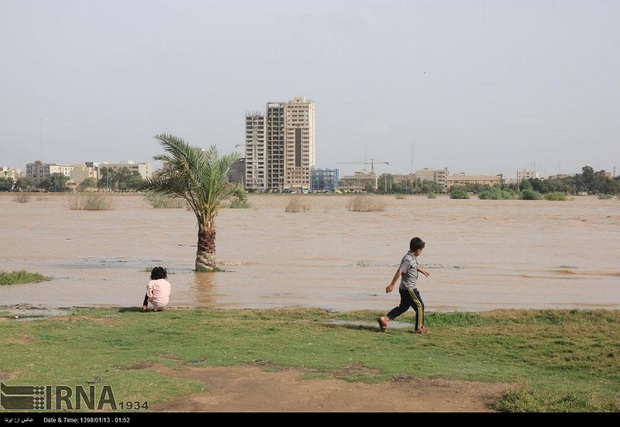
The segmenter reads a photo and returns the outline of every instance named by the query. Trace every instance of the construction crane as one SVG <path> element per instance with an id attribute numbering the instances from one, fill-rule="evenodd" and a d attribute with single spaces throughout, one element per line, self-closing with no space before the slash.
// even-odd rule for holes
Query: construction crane
<path id="1" fill-rule="evenodd" d="M 374 167 L 375 163 L 380 164 L 389 164 L 389 162 L 382 161 L 378 161 L 374 159 L 370 159 L 370 160 L 363 161 L 343 162 L 337 162 L 340 164 L 365 164 L 365 165 L 369 164 L 371 165 L 370 176 L 371 174 L 374 178 L 374 189 L 376 190 L 378 186 L 378 177 L 375 171 Z"/>
<path id="2" fill-rule="evenodd" d="M 379 161 L 372 159 L 364 161 L 343 162 L 337 162 L 340 164 L 365 164 L 365 165 L 369 164 L 371 165 L 371 169 L 370 173 L 375 175 L 375 172 L 374 167 L 375 163 L 380 164 L 389 164 L 389 162 L 381 161 Z"/>

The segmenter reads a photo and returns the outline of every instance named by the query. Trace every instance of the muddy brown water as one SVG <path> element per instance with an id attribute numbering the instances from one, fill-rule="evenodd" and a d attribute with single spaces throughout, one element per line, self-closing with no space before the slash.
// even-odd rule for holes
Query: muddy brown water
<path id="1" fill-rule="evenodd" d="M 346 208 L 353 195 L 250 195 L 251 209 L 223 209 L 217 217 L 217 259 L 224 273 L 194 273 L 197 230 L 193 212 L 183 209 L 154 209 L 139 195 L 114 195 L 111 210 L 94 211 L 70 210 L 69 195 L 32 196 L 28 203 L 17 203 L 10 194 L 0 195 L 2 218 L 2 243 L 0 247 L 0 271 L 28 270 L 52 277 L 53 281 L 0 287 L 0 306 L 24 305 L 42 308 L 85 306 L 140 307 L 151 267 L 158 265 L 166 266 L 173 289 L 170 305 L 176 307 L 251 308 L 311 307 L 336 311 L 365 310 L 387 311 L 398 303 L 398 292 L 384 293 L 412 236 L 420 236 L 428 243 L 418 261 L 432 273 L 429 278 L 421 277 L 418 285 L 428 311 L 481 311 L 503 308 L 620 309 L 620 202 L 617 198 L 605 200 L 590 196 L 575 197 L 563 202 L 531 201 L 452 200 L 443 195 L 437 198 L 377 196 L 386 206 L 382 212 L 352 212 Z M 285 212 L 292 197 L 300 197 L 308 209 L 301 212 Z"/>

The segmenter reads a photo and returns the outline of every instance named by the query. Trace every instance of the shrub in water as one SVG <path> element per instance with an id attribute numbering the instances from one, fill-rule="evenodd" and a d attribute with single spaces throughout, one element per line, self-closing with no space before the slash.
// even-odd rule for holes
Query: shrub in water
<path id="1" fill-rule="evenodd" d="M 532 189 L 524 189 L 521 193 L 521 199 L 524 200 L 538 200 L 542 199 L 542 195 L 538 192 Z"/>
<path id="2" fill-rule="evenodd" d="M 288 204 L 285 210 L 287 212 L 298 212 L 305 211 L 309 210 L 309 206 L 307 201 L 306 200 L 302 200 L 301 196 L 295 196 L 290 199 Z"/>
<path id="3" fill-rule="evenodd" d="M 112 209 L 112 200 L 110 196 L 106 194 L 98 192 L 81 192 L 69 196 L 68 201 L 69 208 L 72 210 L 108 210 Z"/>
<path id="4" fill-rule="evenodd" d="M 450 194 L 450 198 L 453 199 L 468 199 L 470 198 L 467 192 L 462 189 L 458 188 L 456 188 L 451 190 Z"/>
<path id="5" fill-rule="evenodd" d="M 185 207 L 185 200 L 180 198 L 169 195 L 164 194 L 153 191 L 148 191 L 144 193 L 144 198 L 152 207 L 157 208 L 181 208 Z"/>
<path id="6" fill-rule="evenodd" d="M 566 195 L 562 193 L 558 192 L 552 192 L 554 193 L 549 193 L 544 196 L 545 199 L 551 201 L 566 201 L 567 199 Z"/>
<path id="7" fill-rule="evenodd" d="M 361 212 L 384 211 L 386 205 L 384 201 L 378 197 L 374 197 L 371 195 L 361 195 L 351 198 L 346 206 L 349 211 Z"/>

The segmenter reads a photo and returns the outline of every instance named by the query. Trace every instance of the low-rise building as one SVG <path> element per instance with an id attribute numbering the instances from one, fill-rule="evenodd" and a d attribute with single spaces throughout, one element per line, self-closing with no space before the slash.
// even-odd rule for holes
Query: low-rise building
<path id="1" fill-rule="evenodd" d="M 22 170 L 4 166 L 0 166 L 0 177 L 8 178 L 12 178 L 14 182 L 15 181 L 24 175 Z"/>
<path id="2" fill-rule="evenodd" d="M 72 166 L 67 166 L 59 165 L 55 163 L 44 163 L 39 160 L 32 163 L 28 163 L 26 166 L 26 176 L 32 178 L 36 185 L 45 179 L 50 179 L 52 175 L 56 173 L 60 173 L 71 179 Z"/>
<path id="3" fill-rule="evenodd" d="M 153 167 L 151 163 L 137 163 L 130 160 L 123 162 L 111 164 L 113 163 L 106 163 L 108 162 L 98 164 L 99 169 L 104 168 L 112 169 L 116 172 L 126 168 L 127 168 L 131 174 L 135 171 L 144 179 L 152 178 L 153 172 Z"/>
<path id="4" fill-rule="evenodd" d="M 72 169 L 70 178 L 74 182 L 79 185 L 81 183 L 85 180 L 89 178 L 93 178 L 98 182 L 98 169 L 94 166 L 89 166 L 83 162 L 82 164 L 74 164 Z"/>
<path id="5" fill-rule="evenodd" d="M 313 192 L 334 192 L 338 186 L 339 182 L 339 173 L 338 169 L 333 169 L 311 168 L 311 183 L 310 190 Z"/>
<path id="6" fill-rule="evenodd" d="M 448 188 L 447 184 L 448 168 L 441 169 L 423 168 L 415 172 L 415 178 L 420 181 L 428 181 L 432 182 L 437 185 L 442 192 Z"/>
<path id="7" fill-rule="evenodd" d="M 464 185 L 485 185 L 491 186 L 500 185 L 503 183 L 502 174 L 494 175 L 466 175 L 463 173 L 459 173 L 459 174 L 448 176 L 446 180 L 446 189 L 448 190 L 455 186 Z"/>
<path id="8" fill-rule="evenodd" d="M 517 182 L 521 182 L 524 179 L 540 178 L 539 172 L 534 170 L 524 169 L 518 169 L 517 172 L 516 179 L 517 177 Z"/>
<path id="9" fill-rule="evenodd" d="M 338 180 L 338 191 L 343 192 L 361 192 L 366 191 L 367 188 L 371 188 L 376 189 L 378 177 L 377 177 L 376 173 L 355 172 L 353 176 L 345 176 Z"/>

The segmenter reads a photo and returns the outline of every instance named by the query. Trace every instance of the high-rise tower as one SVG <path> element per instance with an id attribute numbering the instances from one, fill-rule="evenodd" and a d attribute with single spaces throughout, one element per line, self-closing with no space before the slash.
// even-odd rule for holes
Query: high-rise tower
<path id="1" fill-rule="evenodd" d="M 246 114 L 245 158 L 245 169 L 244 173 L 245 177 L 244 181 L 246 190 L 250 191 L 259 192 L 265 191 L 266 185 L 266 160 L 265 137 L 265 118 L 263 114 L 257 113 Z"/>
<path id="2" fill-rule="evenodd" d="M 285 188 L 294 191 L 307 191 L 311 188 L 310 176 L 311 170 L 315 165 L 315 112 L 314 103 L 302 97 L 296 97 L 285 104 Z"/>
<path id="3" fill-rule="evenodd" d="M 244 177 L 246 190 L 260 192 L 264 191 L 281 192 L 286 191 L 301 192 L 308 191 L 311 187 L 311 171 L 315 164 L 315 104 L 303 97 L 296 97 L 286 102 L 267 102 L 266 107 L 266 113 L 247 113 L 245 121 L 245 170 Z"/>
<path id="4" fill-rule="evenodd" d="M 266 190 L 280 192 L 284 190 L 285 184 L 285 103 L 281 102 L 268 102 L 266 108 L 266 113 L 265 126 L 266 130 L 265 134 L 267 158 L 266 183 Z"/>
<path id="5" fill-rule="evenodd" d="M 252 182 L 254 159 L 248 159 L 248 155 L 256 155 L 260 162 L 260 153 L 251 150 L 260 147 L 264 147 L 265 181 L 264 190 L 276 192 L 291 191 L 307 191 L 311 188 L 310 175 L 311 170 L 315 165 L 315 110 L 314 103 L 302 97 L 297 97 L 287 102 L 268 102 L 266 106 L 266 113 L 264 117 L 264 143 L 258 138 L 261 115 L 246 115 L 246 188 L 253 188 L 260 191 L 258 186 L 251 186 Z"/>

